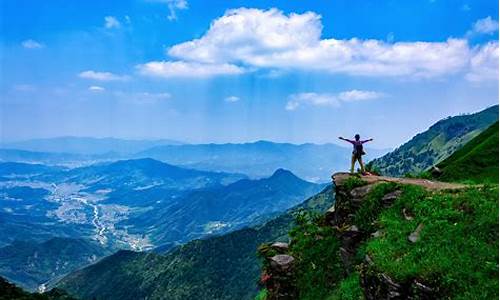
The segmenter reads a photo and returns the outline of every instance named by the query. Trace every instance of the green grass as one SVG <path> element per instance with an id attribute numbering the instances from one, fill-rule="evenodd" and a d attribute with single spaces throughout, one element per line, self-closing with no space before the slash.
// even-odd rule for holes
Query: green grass
<path id="1" fill-rule="evenodd" d="M 382 237 L 369 241 L 366 250 L 375 262 L 376 269 L 387 274 L 400 282 L 416 278 L 438 288 L 440 294 L 449 299 L 498 299 L 498 186 L 470 189 L 458 192 L 444 192 L 431 194 L 416 186 L 404 186 L 404 193 L 391 208 L 381 213 L 379 223 L 385 233 Z M 416 244 L 410 243 L 407 238 L 419 224 L 425 225 Z M 404 207 L 416 216 L 411 222 L 404 219 L 401 212 Z"/>
<path id="2" fill-rule="evenodd" d="M 383 196 L 395 190 L 398 186 L 397 184 L 393 183 L 385 183 L 376 185 L 364 199 L 361 206 L 357 211 L 354 218 L 354 222 L 361 230 L 366 231 L 374 231 L 374 226 L 372 223 L 383 209 L 381 202 Z"/>
<path id="3" fill-rule="evenodd" d="M 357 187 L 359 187 L 363 186 L 367 184 L 367 182 L 360 178 L 360 175 L 356 174 L 354 175 L 352 175 L 345 180 L 342 184 L 343 188 L 350 191 L 351 190 Z"/>
<path id="4" fill-rule="evenodd" d="M 254 300 L 266 300 L 267 296 L 267 294 L 268 294 L 266 289 L 261 289 L 263 290 L 260 290 L 258 294 L 256 296 Z"/>
<path id="5" fill-rule="evenodd" d="M 339 283 L 338 288 L 326 300 L 360 300 L 364 299 L 363 291 L 360 285 L 360 276 L 358 272 L 353 272 L 347 277 Z"/>
<path id="6" fill-rule="evenodd" d="M 491 126 L 439 164 L 437 165 L 444 173 L 438 177 L 439 180 L 448 181 L 465 181 L 475 183 L 498 183 L 499 179 L 499 162 L 498 158 L 499 154 L 498 150 L 499 142 L 499 123 L 497 122 Z"/>
<path id="7" fill-rule="evenodd" d="M 290 254 L 297 259 L 295 274 L 300 299 L 309 300 L 324 299 L 330 294 L 336 283 L 342 279 L 343 273 L 342 265 L 338 254 L 340 243 L 334 233 L 334 229 L 329 226 L 322 226 L 321 216 L 309 213 L 297 214 L 297 225 L 290 233 L 293 242 L 290 245 Z"/>

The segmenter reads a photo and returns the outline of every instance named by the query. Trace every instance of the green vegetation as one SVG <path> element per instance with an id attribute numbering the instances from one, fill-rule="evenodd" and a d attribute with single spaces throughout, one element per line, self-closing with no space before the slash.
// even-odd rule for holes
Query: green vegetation
<path id="1" fill-rule="evenodd" d="M 351 274 L 340 282 L 337 289 L 335 289 L 334 293 L 327 298 L 327 300 L 357 300 L 364 299 L 363 291 L 360 285 L 360 277 L 358 272 L 352 272 Z"/>
<path id="2" fill-rule="evenodd" d="M 322 219 L 321 215 L 310 213 L 301 213 L 296 216 L 297 226 L 292 229 L 290 233 L 292 240 L 290 247 L 290 254 L 297 259 L 297 263 L 295 273 L 297 277 L 297 285 L 300 287 L 299 292 L 300 299 L 324 299 L 339 280 L 342 279 L 342 265 L 338 253 L 340 245 L 339 240 L 335 237 L 334 229 L 330 226 L 321 225 Z"/>
<path id="3" fill-rule="evenodd" d="M 498 183 L 499 165 L 499 154 L 498 150 L 499 142 L 499 123 L 497 122 L 483 132 L 449 157 L 436 166 L 441 169 L 443 173 L 437 177 L 439 180 L 448 181 L 467 181 L 475 183 L 482 183 L 487 182 L 494 183 Z"/>
<path id="4" fill-rule="evenodd" d="M 409 141 L 392 152 L 372 161 L 368 165 L 368 169 L 374 169 L 385 175 L 398 176 L 402 176 L 406 174 L 418 174 L 424 171 L 443 160 L 459 149 L 495 122 L 498 121 L 498 106 L 493 106 L 475 114 L 451 117 L 442 120 L 433 125 L 426 131 L 417 135 Z"/>
<path id="5" fill-rule="evenodd" d="M 443 297 L 454 299 L 498 299 L 498 187 L 473 188 L 458 192 L 429 193 L 420 188 L 412 186 L 405 186 L 403 194 L 392 207 L 381 214 L 378 221 L 385 234 L 368 242 L 366 250 L 375 263 L 377 271 L 383 272 L 402 283 L 415 277 L 436 288 Z M 408 242 L 408 237 L 420 223 L 424 226 L 419 239 L 415 244 Z M 403 208 L 415 215 L 414 220 L 406 220 L 402 215 Z"/>
<path id="6" fill-rule="evenodd" d="M 76 300 L 71 297 L 65 292 L 61 290 L 57 289 L 53 289 L 48 292 L 43 294 L 37 293 L 29 293 L 14 285 L 5 280 L 4 278 L 0 277 L 0 300 Z"/>
<path id="7" fill-rule="evenodd" d="M 355 176 L 351 176 L 346 179 L 343 183 L 343 185 L 345 188 L 345 189 L 349 190 L 353 189 L 357 187 L 363 186 L 367 184 L 360 176 L 356 174 Z"/>
<path id="8" fill-rule="evenodd" d="M 373 221 L 375 221 L 383 208 L 381 201 L 384 196 L 390 192 L 394 191 L 398 185 L 394 183 L 383 183 L 375 186 L 365 198 L 362 203 L 361 207 L 357 210 L 354 219 L 355 223 L 361 230 L 371 232 L 374 228 Z"/>
<path id="9" fill-rule="evenodd" d="M 57 286 L 62 288 L 74 295 L 84 299 L 145 299 L 232 299 L 255 299 L 260 271 L 259 259 L 256 254 L 259 244 L 271 241 L 288 241 L 287 233 L 294 225 L 294 214 L 301 210 L 324 212 L 333 205 L 333 188 L 329 186 L 320 193 L 310 198 L 300 205 L 265 223 L 251 228 L 246 228 L 223 235 L 190 242 L 163 255 L 122 251 L 108 257 L 95 264 L 69 275 L 59 282 Z"/>

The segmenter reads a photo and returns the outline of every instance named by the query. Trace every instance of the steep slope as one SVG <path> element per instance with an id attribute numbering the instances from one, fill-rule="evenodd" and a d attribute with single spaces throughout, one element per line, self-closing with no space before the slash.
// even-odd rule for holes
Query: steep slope
<path id="1" fill-rule="evenodd" d="M 53 238 L 42 243 L 26 241 L 16 241 L 11 244 L 0 249 L 0 275 L 30 291 L 35 291 L 39 289 L 41 285 L 86 265 L 96 262 L 100 258 L 110 253 L 95 243 L 79 239 L 63 238 Z"/>
<path id="2" fill-rule="evenodd" d="M 35 293 L 29 293 L 25 291 L 4 279 L 5 278 L 0 277 L 0 300 L 77 300 L 70 296 L 65 292 L 58 289 L 54 289 L 48 292 L 43 294 Z"/>
<path id="3" fill-rule="evenodd" d="M 158 209 L 123 222 L 123 226 L 134 225 L 137 232 L 146 232 L 152 236 L 153 241 L 160 243 L 181 243 L 210 234 L 220 234 L 240 228 L 247 225 L 255 219 L 282 212 L 298 204 L 307 198 L 319 192 L 324 186 L 307 182 L 297 177 L 289 171 L 279 169 L 271 177 L 257 180 L 241 180 L 226 186 L 192 191 L 174 200 L 170 200 L 170 204 L 158 206 Z"/>
<path id="4" fill-rule="evenodd" d="M 183 165 L 203 170 L 212 170 L 246 174 L 252 177 L 267 177 L 280 167 L 286 169 L 309 181 L 320 182 L 327 182 L 332 171 L 347 168 L 349 163 L 344 158 L 349 156 L 352 149 L 332 144 L 304 144 L 298 145 L 286 143 L 276 143 L 265 141 L 259 141 L 253 143 L 231 144 L 168 145 L 155 147 L 136 154 L 137 157 L 149 157 L 177 165 Z M 383 150 L 367 149 L 368 159 L 378 157 L 387 152 Z"/>
<path id="5" fill-rule="evenodd" d="M 408 142 L 391 152 L 370 162 L 369 165 L 372 169 L 378 170 L 381 174 L 393 176 L 400 176 L 410 173 L 418 173 L 422 172 L 446 158 L 482 132 L 492 124 L 498 120 L 498 105 L 496 105 L 474 114 L 451 117 L 442 120 L 433 125 L 426 131 L 417 135 Z"/>
<path id="6" fill-rule="evenodd" d="M 224 235 L 190 242 L 165 255 L 121 251 L 95 264 L 69 275 L 61 280 L 56 286 L 66 289 L 72 294 L 83 298 L 110 299 L 140 299 L 146 296 L 150 299 L 252 299 L 256 292 L 259 272 L 259 261 L 256 255 L 257 246 L 263 242 L 271 240 L 287 240 L 287 233 L 294 221 L 293 214 L 303 209 L 308 210 L 323 211 L 333 203 L 332 188 L 328 187 L 302 204 L 258 227 L 246 228 Z"/>
<path id="7" fill-rule="evenodd" d="M 485 182 L 498 183 L 499 165 L 499 154 L 498 150 L 499 144 L 499 123 L 497 122 L 480 134 L 439 164 L 437 166 L 443 173 L 435 175 L 435 178 L 446 181 L 459 181 L 466 180 L 481 183 Z"/>
<path id="8" fill-rule="evenodd" d="M 354 177 L 344 174 L 335 174 L 333 178 L 336 185 L 336 203 L 325 215 L 304 214 L 298 220 L 298 226 L 290 230 L 291 241 L 288 252 L 279 255 L 262 251 L 266 258 L 262 277 L 265 281 L 266 290 L 261 291 L 260 295 L 266 295 L 267 299 L 288 299 L 287 295 L 295 299 L 374 299 L 498 299 L 498 184 L 481 187 L 419 180 L 378 177 Z"/>

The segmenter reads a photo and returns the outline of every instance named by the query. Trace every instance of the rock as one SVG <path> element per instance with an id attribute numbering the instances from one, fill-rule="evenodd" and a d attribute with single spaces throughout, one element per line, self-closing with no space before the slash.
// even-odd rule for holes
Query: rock
<path id="1" fill-rule="evenodd" d="M 357 226 L 356 225 L 352 225 L 346 230 L 354 232 L 359 232 L 359 230 Z"/>
<path id="2" fill-rule="evenodd" d="M 371 185 L 367 185 L 355 188 L 350 191 L 350 195 L 355 202 L 358 199 L 361 199 L 367 195 L 373 188 L 376 184 L 369 184 Z M 355 198 L 356 200 L 354 200 Z"/>
<path id="3" fill-rule="evenodd" d="M 278 253 L 283 254 L 287 252 L 289 248 L 289 247 L 288 243 L 280 242 L 274 242 L 271 246 L 272 249 L 277 251 Z"/>
<path id="4" fill-rule="evenodd" d="M 380 230 L 378 230 L 370 235 L 374 238 L 378 238 L 378 237 L 382 236 L 383 232 Z"/>
<path id="5" fill-rule="evenodd" d="M 292 256 L 283 254 L 279 254 L 274 256 L 270 258 L 270 264 L 272 268 L 281 272 L 285 272 L 290 270 L 293 264 L 295 259 Z"/>
<path id="6" fill-rule="evenodd" d="M 393 204 L 398 197 L 401 196 L 402 192 L 403 191 L 397 190 L 384 195 L 381 201 L 384 206 L 387 207 Z"/>
<path id="7" fill-rule="evenodd" d="M 365 261 L 368 265 L 373 266 L 374 264 L 373 260 L 371 258 L 367 253 L 365 256 Z"/>
<path id="8" fill-rule="evenodd" d="M 413 232 L 409 235 L 408 240 L 413 243 L 415 243 L 419 240 L 420 236 L 420 233 L 424 226 L 423 224 L 419 224 L 414 232 Z"/>
<path id="9" fill-rule="evenodd" d="M 433 166 L 431 170 L 431 174 L 435 177 L 437 177 L 443 174 L 443 171 L 439 168 L 437 166 Z"/>
<path id="10" fill-rule="evenodd" d="M 414 217 L 411 212 L 410 212 L 405 208 L 403 208 L 402 213 L 404 217 L 407 221 L 413 220 L 414 218 Z"/>

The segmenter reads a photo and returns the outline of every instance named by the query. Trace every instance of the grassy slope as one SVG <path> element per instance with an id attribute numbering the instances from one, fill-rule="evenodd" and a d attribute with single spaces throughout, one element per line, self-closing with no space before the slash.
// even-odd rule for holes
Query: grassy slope
<path id="1" fill-rule="evenodd" d="M 409 173 L 415 174 L 420 173 L 443 160 L 470 141 L 493 123 L 498 120 L 498 106 L 493 106 L 475 114 L 456 116 L 441 120 L 432 126 L 426 131 L 417 135 L 409 141 L 392 152 L 370 162 L 369 166 L 385 175 L 398 176 L 402 176 Z"/>
<path id="2" fill-rule="evenodd" d="M 485 182 L 498 183 L 499 165 L 499 154 L 498 150 L 499 142 L 499 123 L 497 122 L 483 132 L 449 157 L 437 165 L 444 173 L 438 177 L 439 180 L 448 181 L 460 181 L 467 180 L 475 182 Z"/>
<path id="3" fill-rule="evenodd" d="M 397 186 L 387 183 L 375 187 L 366 198 L 361 208 L 357 211 L 354 219 L 357 226 L 370 233 L 379 230 L 384 233 L 379 237 L 367 239 L 360 247 L 357 256 L 359 265 L 363 262 L 363 258 L 367 253 L 375 263 L 370 271 L 386 274 L 398 282 L 403 283 L 416 279 L 436 289 L 440 297 L 448 299 L 498 299 L 498 250 L 499 244 L 498 225 L 499 195 L 498 178 L 498 121 L 443 162 L 439 166 L 444 172 L 439 179 L 450 181 L 461 181 L 476 183 L 487 183 L 487 185 L 458 191 L 429 192 L 419 187 L 411 186 Z M 328 247 L 338 247 L 338 241 L 329 241 L 327 245 L 322 240 L 311 243 L 309 235 L 294 234 L 296 240 L 292 244 L 305 246 L 291 249 L 299 259 L 299 284 L 301 299 L 362 299 L 363 292 L 359 282 L 360 275 L 357 270 L 346 276 L 337 272 L 339 261 L 332 257 L 329 261 L 318 261 L 314 254 Z M 385 193 L 396 188 L 401 189 L 403 193 L 390 208 L 381 211 L 380 201 Z M 423 224 L 420 240 L 413 244 L 408 241 L 408 236 L 416 229 L 419 224 Z M 316 227 L 309 225 L 295 228 L 292 232 L 308 231 L 323 232 L 319 221 Z M 301 279 L 324 278 L 326 275 L 333 280 L 325 281 L 315 280 L 314 288 Z M 405 219 L 402 213 L 403 209 L 415 216 L 410 220 Z"/>
<path id="4" fill-rule="evenodd" d="M 93 265 L 71 274 L 64 278 L 57 286 L 81 298 L 114 299 L 139 299 L 147 296 L 151 299 L 251 299 L 257 294 L 257 283 L 260 272 L 259 261 L 256 255 L 257 247 L 262 243 L 287 238 L 287 233 L 294 224 L 292 213 L 300 209 L 324 211 L 333 205 L 332 188 L 328 187 L 324 191 L 309 199 L 301 205 L 259 227 L 242 229 L 222 236 L 189 242 L 166 255 L 140 253 L 121 251 Z"/>

